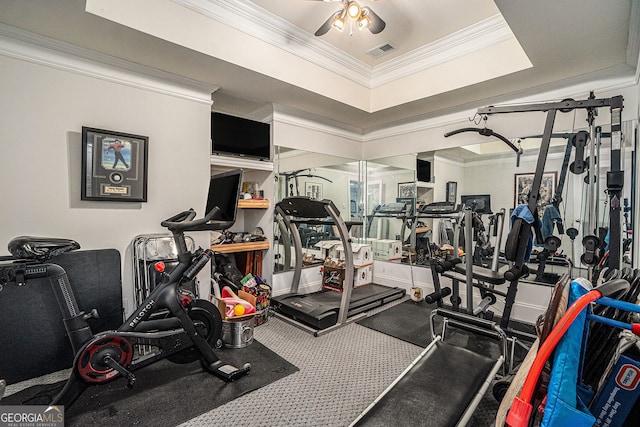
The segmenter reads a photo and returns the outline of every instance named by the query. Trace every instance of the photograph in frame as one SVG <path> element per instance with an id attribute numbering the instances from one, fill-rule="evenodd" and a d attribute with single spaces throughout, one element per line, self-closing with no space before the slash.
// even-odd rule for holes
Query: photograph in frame
<path id="1" fill-rule="evenodd" d="M 540 189 L 540 195 L 538 203 L 538 208 L 539 214 L 541 217 L 544 211 L 544 207 L 551 203 L 557 183 L 557 172 L 544 172 Z M 523 174 L 515 174 L 514 207 L 521 204 L 528 204 L 528 197 L 532 187 L 534 177 L 534 173 L 527 173 Z"/>
<path id="2" fill-rule="evenodd" d="M 404 182 L 402 183 L 398 183 L 398 197 L 401 198 L 416 198 L 416 186 L 415 182 Z"/>
<path id="3" fill-rule="evenodd" d="M 82 127 L 82 173 L 81 200 L 133 202 L 147 202 L 147 165 L 148 137 L 101 129 Z"/>
<path id="4" fill-rule="evenodd" d="M 451 181 L 446 183 L 446 202 L 453 203 L 455 204 L 457 197 L 457 182 L 456 182 Z"/>

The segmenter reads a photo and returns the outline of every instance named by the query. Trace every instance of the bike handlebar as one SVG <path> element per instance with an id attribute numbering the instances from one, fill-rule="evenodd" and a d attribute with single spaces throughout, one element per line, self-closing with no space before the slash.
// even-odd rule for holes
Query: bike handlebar
<path id="1" fill-rule="evenodd" d="M 192 219 L 197 215 L 194 209 L 189 209 L 171 217 L 161 222 L 161 226 L 165 227 L 172 231 L 177 231 L 194 230 L 198 227 L 201 231 L 210 227 L 200 228 L 210 222 L 214 217 L 220 213 L 220 209 L 216 206 L 202 218 L 197 220 Z M 211 229 L 216 229 L 215 224 L 211 224 Z"/>

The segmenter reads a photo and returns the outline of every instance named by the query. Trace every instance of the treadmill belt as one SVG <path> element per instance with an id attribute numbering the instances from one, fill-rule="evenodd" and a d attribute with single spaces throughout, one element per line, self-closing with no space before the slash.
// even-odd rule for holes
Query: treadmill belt
<path id="1" fill-rule="evenodd" d="M 389 292 L 393 293 L 397 289 L 372 283 L 370 284 L 358 287 L 352 289 L 350 304 L 350 307 L 354 307 L 363 302 L 371 298 L 376 299 L 381 295 Z M 341 292 L 330 290 L 325 290 L 311 294 L 307 294 L 316 302 L 320 304 L 335 304 L 335 308 L 339 308 L 342 295 Z"/>
<path id="2" fill-rule="evenodd" d="M 325 329 L 336 324 L 342 296 L 341 292 L 330 290 L 323 290 L 318 292 L 307 294 L 287 294 L 271 298 L 275 308 L 280 312 L 296 320 L 319 330 Z M 404 297 L 405 290 L 397 287 L 393 288 L 372 283 L 352 289 L 351 298 L 348 311 L 349 317 L 375 307 L 383 305 L 391 301 Z"/>
<path id="3" fill-rule="evenodd" d="M 370 409 L 356 425 L 361 426 L 406 426 L 423 425 L 443 427 L 448 426 L 455 426 L 494 367 L 496 360 L 480 355 L 469 350 L 438 341 L 374 407 Z"/>

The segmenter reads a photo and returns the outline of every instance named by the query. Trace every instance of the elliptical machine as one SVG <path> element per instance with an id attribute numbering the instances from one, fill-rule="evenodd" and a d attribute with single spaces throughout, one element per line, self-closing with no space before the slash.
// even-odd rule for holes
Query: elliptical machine
<path id="1" fill-rule="evenodd" d="M 75 355 L 70 376 L 61 392 L 52 400 L 51 405 L 63 405 L 67 408 L 91 385 L 105 384 L 121 376 L 127 378 L 127 388 L 133 387 L 136 379 L 133 371 L 165 358 L 174 363 L 189 363 L 200 359 L 205 370 L 226 381 L 232 381 L 248 373 L 251 367 L 248 363 L 239 368 L 222 362 L 214 352 L 214 347 L 221 347 L 222 318 L 217 308 L 210 302 L 195 298 L 192 293 L 182 288 L 182 284 L 192 281 L 213 256 L 212 250 L 200 248 L 192 253 L 187 250 L 184 231 L 208 229 L 216 226 L 214 218 L 221 212 L 216 206 L 203 218 L 195 221 L 196 212 L 192 209 L 180 213 L 162 222 L 162 226 L 168 228 L 172 233 L 178 253 L 178 263 L 172 271 L 165 273 L 163 263 L 159 262 L 154 268 L 163 275 L 161 282 L 124 323 L 116 331 L 107 331 L 94 335 L 86 321 L 98 315 L 95 309 L 88 313 L 80 311 L 65 270 L 47 261 L 54 256 L 81 248 L 74 240 L 26 237 L 15 238 L 9 244 L 9 251 L 16 260 L 0 266 L 0 277 L 4 283 L 14 282 L 20 286 L 30 279 L 48 278 L 63 316 L 63 321 Z M 143 354 L 135 351 L 135 346 L 152 346 L 153 351 Z"/>

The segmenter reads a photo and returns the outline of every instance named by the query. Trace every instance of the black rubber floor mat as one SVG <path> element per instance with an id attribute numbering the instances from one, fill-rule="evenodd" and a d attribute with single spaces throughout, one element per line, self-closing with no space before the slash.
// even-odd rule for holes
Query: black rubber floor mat
<path id="1" fill-rule="evenodd" d="M 416 345 L 420 347 L 426 347 L 431 341 L 431 335 L 429 321 L 432 306 L 428 305 L 424 301 L 416 302 L 409 300 L 356 322 L 361 325 Z M 501 346 L 499 342 L 483 336 L 463 331 L 452 327 L 447 329 L 447 334 L 445 339 L 447 343 L 463 347 L 475 351 L 488 357 L 498 357 L 501 353 Z M 533 331 L 532 326 L 512 321 L 512 325 L 520 330 Z M 440 333 L 442 323 L 436 317 L 436 334 Z M 521 355 L 516 354 L 517 358 Z"/>
<path id="2" fill-rule="evenodd" d="M 65 426 L 101 425 L 106 426 L 147 426 L 152 427 L 177 425 L 226 403 L 236 398 L 287 376 L 299 370 L 296 367 L 257 341 L 242 349 L 224 349 L 216 351 L 223 361 L 239 366 L 248 361 L 252 366 L 250 374 L 231 383 L 227 383 L 204 371 L 199 362 L 183 365 L 173 364 L 166 359 L 135 372 L 137 379 L 136 384 L 132 390 L 125 389 L 125 380 L 121 378 L 103 386 L 90 387 L 65 413 Z M 35 405 L 48 403 L 50 399 L 46 392 L 56 385 L 45 386 L 35 386 L 4 398 L 2 405 L 26 404 Z M 31 399 L 38 395 L 42 396 L 38 399 Z"/>
<path id="3" fill-rule="evenodd" d="M 356 323 L 369 328 L 411 343 L 421 347 L 425 347 L 431 342 L 431 336 L 429 324 L 430 306 L 423 301 L 418 303 L 408 300 L 402 303 L 389 308 L 374 315 L 358 321 Z"/>

